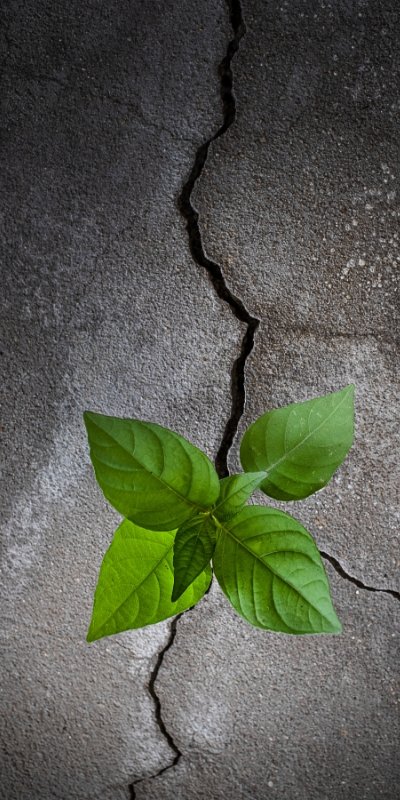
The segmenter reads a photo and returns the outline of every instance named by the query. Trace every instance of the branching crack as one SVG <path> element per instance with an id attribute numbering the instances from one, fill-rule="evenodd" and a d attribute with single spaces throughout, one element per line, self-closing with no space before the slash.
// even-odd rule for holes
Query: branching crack
<path id="1" fill-rule="evenodd" d="M 225 134 L 236 118 L 236 103 L 233 91 L 233 77 L 231 63 L 246 29 L 242 15 L 240 0 L 226 0 L 229 10 L 230 20 L 234 35 L 228 45 L 226 54 L 219 66 L 220 90 L 223 109 L 223 122 L 215 134 L 205 141 L 197 150 L 191 171 L 178 198 L 178 207 L 185 220 L 188 233 L 190 252 L 195 262 L 207 272 L 217 296 L 229 306 L 236 319 L 246 325 L 246 331 L 242 340 L 240 352 L 232 367 L 231 374 L 231 410 L 215 460 L 216 471 L 221 479 L 229 474 L 228 457 L 245 405 L 245 369 L 247 360 L 254 346 L 255 333 L 260 323 L 259 319 L 251 315 L 240 298 L 236 297 L 228 287 L 220 265 L 207 257 L 203 244 L 199 224 L 199 215 L 191 201 L 191 195 L 202 174 L 208 155 L 210 145 Z M 167 643 L 159 653 L 148 684 L 148 690 L 154 704 L 156 722 L 173 755 L 171 762 L 152 775 L 138 778 L 128 786 L 130 800 L 136 800 L 136 786 L 146 780 L 153 780 L 176 766 L 183 755 L 165 724 L 162 714 L 161 702 L 156 690 L 156 684 L 165 656 L 175 641 L 178 622 L 186 611 L 173 618 Z M 339 575 L 359 588 L 371 592 L 385 593 L 400 601 L 400 592 L 389 589 L 371 587 L 347 573 L 337 559 L 325 552 L 321 552 L 321 556 L 330 563 Z M 118 98 L 108 98 L 113 102 L 120 103 Z"/>
<path id="2" fill-rule="evenodd" d="M 373 587 L 366 585 L 362 581 L 346 572 L 338 560 L 334 557 L 326 552 L 320 551 L 322 557 L 331 564 L 337 573 L 343 578 L 363 590 L 375 593 L 383 593 L 391 596 L 400 601 L 400 592 L 395 590 L 383 588 Z"/>
<path id="3" fill-rule="evenodd" d="M 241 300 L 232 293 L 227 285 L 220 265 L 208 258 L 203 247 L 199 224 L 199 216 L 192 204 L 191 197 L 194 188 L 201 175 L 206 162 L 211 143 L 223 136 L 235 120 L 236 112 L 236 104 L 233 92 L 233 78 L 231 64 L 233 58 L 239 47 L 240 40 L 246 33 L 239 0 L 227 0 L 234 36 L 228 45 L 227 52 L 219 67 L 220 87 L 224 118 L 223 123 L 216 133 L 198 148 L 192 169 L 178 199 L 179 208 L 187 224 L 190 251 L 195 262 L 207 271 L 217 295 L 229 305 L 235 317 L 246 324 L 247 330 L 242 340 L 240 353 L 233 365 L 231 373 L 231 411 L 215 461 L 216 468 L 220 478 L 227 476 L 229 472 L 227 462 L 228 454 L 232 445 L 245 404 L 245 381 L 244 377 L 246 361 L 253 348 L 255 332 L 259 324 L 259 320 L 250 314 Z"/>
<path id="4" fill-rule="evenodd" d="M 227 459 L 245 406 L 245 367 L 246 361 L 254 345 L 254 336 L 259 323 L 258 319 L 250 315 L 242 301 L 229 290 L 220 266 L 206 256 L 202 243 L 197 212 L 191 204 L 191 194 L 202 173 L 211 143 L 221 137 L 233 123 L 236 115 L 236 105 L 233 93 L 233 79 L 231 62 L 245 33 L 245 28 L 239 0 L 226 0 L 229 9 L 230 21 L 234 35 L 228 45 L 226 54 L 219 66 L 220 90 L 223 108 L 223 123 L 215 134 L 199 147 L 196 153 L 192 169 L 178 199 L 178 206 L 187 224 L 190 251 L 195 262 L 207 270 L 216 293 L 221 299 L 229 305 L 235 317 L 246 324 L 247 329 L 242 341 L 240 353 L 233 365 L 231 375 L 231 411 L 215 461 L 216 469 L 220 478 L 229 474 Z M 153 775 L 137 779 L 129 785 L 129 798 L 136 800 L 136 786 L 147 779 L 155 779 L 168 770 L 176 766 L 183 755 L 167 728 L 162 716 L 161 702 L 155 688 L 156 682 L 166 654 L 174 643 L 178 623 L 184 612 L 173 619 L 167 643 L 158 655 L 156 663 L 149 680 L 148 689 L 154 703 L 156 723 L 174 755 L 172 761 Z"/>

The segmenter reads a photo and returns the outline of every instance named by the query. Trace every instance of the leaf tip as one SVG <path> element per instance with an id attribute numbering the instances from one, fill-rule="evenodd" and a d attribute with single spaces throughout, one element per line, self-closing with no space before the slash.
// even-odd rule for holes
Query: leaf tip
<path id="1" fill-rule="evenodd" d="M 356 387 L 354 383 L 351 383 L 346 386 L 345 386 L 343 391 L 350 395 L 353 399 L 354 398 Z"/>
<path id="2" fill-rule="evenodd" d="M 326 634 L 327 633 L 335 635 L 341 634 L 343 630 L 342 625 L 339 619 L 335 613 L 334 616 L 329 627 L 329 630 L 326 630 Z"/>
<path id="3" fill-rule="evenodd" d="M 93 420 L 94 412 L 88 411 L 90 410 L 85 410 L 83 413 L 83 418 L 84 424 L 88 435 L 89 437 L 89 427 L 91 423 Z"/>
<path id="4" fill-rule="evenodd" d="M 94 618 L 94 614 L 92 616 L 86 637 L 86 642 L 91 643 L 98 640 L 104 636 L 104 633 L 102 633 L 102 627 L 95 623 Z"/>
<path id="5" fill-rule="evenodd" d="M 92 623 L 89 627 L 86 637 L 86 641 L 89 643 L 91 643 L 97 639 L 95 632 L 94 633 Z"/>
<path id="6" fill-rule="evenodd" d="M 337 616 L 336 618 L 336 628 L 335 633 L 339 634 L 343 632 L 343 628 L 341 622 Z"/>

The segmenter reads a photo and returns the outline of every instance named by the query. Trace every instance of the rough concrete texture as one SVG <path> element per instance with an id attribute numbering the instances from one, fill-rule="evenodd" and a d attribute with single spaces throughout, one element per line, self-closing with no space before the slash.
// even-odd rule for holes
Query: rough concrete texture
<path id="1" fill-rule="evenodd" d="M 222 122 L 216 66 L 224 54 L 231 27 L 224 4 L 158 4 L 155 15 L 153 5 L 119 1 L 100 8 L 99 3 L 9 2 L 3 6 L 2 226 L 3 230 L 1 344 L 2 380 L 2 641 L 1 722 L 3 743 L 0 796 L 8 799 L 124 798 L 134 777 L 155 772 L 169 759 L 169 748 L 155 721 L 153 702 L 146 687 L 159 648 L 167 641 L 168 624 L 88 647 L 85 636 L 99 564 L 119 518 L 107 506 L 96 487 L 89 462 L 81 413 L 85 408 L 157 421 L 179 431 L 214 456 L 230 409 L 230 369 L 240 343 L 241 329 L 226 306 L 217 298 L 207 277 L 192 261 L 184 224 L 175 200 L 201 141 Z"/>
<path id="2" fill-rule="evenodd" d="M 163 799 L 395 800 L 400 776 L 394 751 L 399 737 L 398 692 L 398 596 L 358 587 L 327 565 L 335 603 L 345 629 L 341 637 L 293 637 L 256 631 L 235 614 L 217 587 L 170 632 L 169 622 L 87 646 L 84 639 L 99 563 L 118 519 L 94 486 L 81 418 L 84 408 L 151 419 L 176 429 L 215 456 L 230 412 L 230 377 L 245 328 L 218 297 L 204 271 L 193 262 L 177 199 L 199 147 L 222 123 L 217 67 L 233 34 L 224 0 L 144 3 L 128 0 L 106 4 L 8 0 L 3 4 L 2 115 L 2 345 L 2 563 L 1 800 Z M 398 117 L 399 11 L 395 2 L 269 2 L 245 0 L 242 13 L 248 30 L 233 61 L 237 114 L 234 125 L 212 145 L 194 196 L 205 250 L 223 269 L 229 288 L 261 322 L 246 366 L 246 410 L 239 431 L 266 408 L 355 382 L 357 386 L 357 443 L 351 455 L 328 489 L 291 509 L 349 574 L 370 587 L 398 589 L 398 546 L 394 442 L 398 434 L 396 378 L 399 143 Z M 161 700 L 161 725 L 149 685 Z M 237 469 L 237 440 L 229 460 Z"/>
<path id="3" fill-rule="evenodd" d="M 247 32 L 235 63 L 236 123 L 214 146 L 193 199 L 202 219 L 203 240 L 209 255 L 221 264 L 230 289 L 260 321 L 254 350 L 247 364 L 247 411 L 241 422 L 240 433 L 265 410 L 337 389 L 352 381 L 357 385 L 357 440 L 352 456 L 327 490 L 307 501 L 290 507 L 317 535 L 321 546 L 341 560 L 350 572 L 372 585 L 399 588 L 399 472 L 395 462 L 399 441 L 398 367 L 400 242 L 399 238 L 400 142 L 399 132 L 400 10 L 392 0 L 377 4 L 365 2 L 325 2 L 305 0 L 261 3 L 250 0 L 243 5 Z M 237 446 L 232 453 L 231 466 L 238 469 Z"/>
<path id="4" fill-rule="evenodd" d="M 339 637 L 293 637 L 258 631 L 236 616 L 217 587 L 200 610 L 184 617 L 180 622 L 174 648 L 166 655 L 159 683 L 165 721 L 182 753 L 178 766 L 152 781 L 145 781 L 136 796 L 147 800 L 185 798 L 228 800 L 242 799 L 295 800 L 360 800 L 393 799 L 397 796 L 400 768 L 396 753 L 400 731 L 397 672 L 399 636 L 393 632 L 398 621 L 398 601 L 385 595 L 376 596 L 357 588 L 328 569 L 338 612 L 344 624 L 344 633 Z"/>

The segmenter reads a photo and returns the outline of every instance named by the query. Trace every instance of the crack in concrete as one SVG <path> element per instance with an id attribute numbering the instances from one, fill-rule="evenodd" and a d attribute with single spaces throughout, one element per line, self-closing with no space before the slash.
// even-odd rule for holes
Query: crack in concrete
<path id="1" fill-rule="evenodd" d="M 238 50 L 240 41 L 245 34 L 245 26 L 242 15 L 240 0 L 226 0 L 229 11 L 229 16 L 234 35 L 228 44 L 226 54 L 219 65 L 220 91 L 223 109 L 223 122 L 218 131 L 199 147 L 196 153 L 192 169 L 178 199 L 178 207 L 187 224 L 190 251 L 194 261 L 207 271 L 216 294 L 229 305 L 235 317 L 247 326 L 246 332 L 242 340 L 240 354 L 234 362 L 231 373 L 231 410 L 215 460 L 216 469 L 220 478 L 227 476 L 229 472 L 227 460 L 245 405 L 245 365 L 248 357 L 253 348 L 255 332 L 260 323 L 259 319 L 250 315 L 242 301 L 229 290 L 220 266 L 206 256 L 202 241 L 198 219 L 199 215 L 191 204 L 191 194 L 204 168 L 211 143 L 222 137 L 234 121 L 236 116 L 236 104 L 233 92 L 233 76 L 231 66 L 231 61 Z M 149 680 L 148 689 L 154 703 L 156 723 L 174 755 L 172 761 L 153 775 L 136 779 L 128 787 L 130 800 L 136 800 L 136 786 L 145 780 L 153 780 L 176 766 L 183 755 L 165 724 L 162 715 L 161 702 L 155 688 L 156 682 L 166 654 L 173 644 L 176 636 L 178 622 L 190 609 L 173 619 L 168 640 L 164 648 L 159 652 L 156 663 Z"/>
<path id="2" fill-rule="evenodd" d="M 129 796 L 132 800 L 136 800 L 136 791 L 135 786 L 145 780 L 154 779 L 162 775 L 166 771 L 176 766 L 179 760 L 182 756 L 182 753 L 176 744 L 171 734 L 167 729 L 162 717 L 161 708 L 161 701 L 155 689 L 155 686 L 159 672 L 164 660 L 165 655 L 172 646 L 174 642 L 177 630 L 177 625 L 184 612 L 173 618 L 170 628 L 170 632 L 167 643 L 164 647 L 158 654 L 155 666 L 152 671 L 148 685 L 148 690 L 154 703 L 156 722 L 163 736 L 166 740 L 170 748 L 175 754 L 172 761 L 156 773 L 150 776 L 145 776 L 137 779 L 129 785 Z"/>
<path id="3" fill-rule="evenodd" d="M 347 573 L 339 561 L 333 556 L 324 551 L 320 551 L 321 556 L 332 565 L 336 572 L 344 579 L 350 582 L 359 588 L 366 591 L 376 593 L 381 593 L 388 594 L 400 602 L 400 592 L 392 589 L 375 587 L 369 586 L 365 584 L 359 579 Z"/>
<path id="4" fill-rule="evenodd" d="M 219 67 L 220 89 L 223 108 L 223 123 L 214 135 L 204 142 L 197 150 L 192 169 L 178 199 L 178 207 L 185 220 L 189 238 L 189 248 L 194 261 L 207 271 L 214 289 L 218 297 L 229 305 L 235 317 L 246 325 L 246 331 L 242 339 L 240 353 L 234 362 L 231 372 L 231 410 L 215 460 L 216 469 L 220 478 L 230 475 L 227 460 L 245 406 L 245 369 L 247 360 L 254 346 L 254 337 L 261 320 L 249 313 L 242 300 L 234 295 L 227 285 L 220 265 L 207 257 L 202 240 L 199 223 L 199 215 L 192 204 L 191 195 L 203 171 L 211 144 L 224 135 L 236 118 L 236 104 L 233 92 L 233 76 L 231 66 L 232 59 L 239 48 L 240 41 L 245 34 L 245 27 L 239 0 L 226 0 L 234 35 L 228 45 L 226 54 Z M 179 620 L 187 611 L 175 617 L 172 622 L 167 643 L 159 653 L 148 684 L 148 690 L 154 704 L 156 722 L 161 733 L 174 755 L 171 762 L 152 775 L 139 778 L 132 782 L 128 788 L 130 800 L 136 800 L 136 786 L 147 780 L 154 780 L 177 765 L 183 754 L 166 726 L 162 714 L 161 701 L 155 687 L 166 654 L 174 644 Z M 370 587 L 347 573 L 338 561 L 327 553 L 321 551 L 321 556 L 330 563 L 341 577 L 351 582 L 358 587 L 368 591 L 386 593 L 400 600 L 400 593 L 393 590 Z M 113 102 L 120 102 L 113 98 L 107 98 Z"/>
<path id="5" fill-rule="evenodd" d="M 233 365 L 231 373 L 231 411 L 215 461 L 216 468 L 220 478 L 227 476 L 229 472 L 227 460 L 245 405 L 245 367 L 247 359 L 253 348 L 255 333 L 260 323 L 259 319 L 251 315 L 240 298 L 236 297 L 227 286 L 221 266 L 207 257 L 202 241 L 199 224 L 199 216 L 191 201 L 191 195 L 203 171 L 211 144 L 224 135 L 236 118 L 236 103 L 233 91 L 233 76 L 231 66 L 232 59 L 239 48 L 240 41 L 245 34 L 245 27 L 239 0 L 227 0 L 231 24 L 234 32 L 234 38 L 229 42 L 226 55 L 219 66 L 220 90 L 223 108 L 223 123 L 214 135 L 198 148 L 192 169 L 178 199 L 179 208 L 185 220 L 189 238 L 189 247 L 194 261 L 207 271 L 215 291 L 218 296 L 229 305 L 235 317 L 246 324 L 247 328 L 241 344 L 240 353 Z"/>

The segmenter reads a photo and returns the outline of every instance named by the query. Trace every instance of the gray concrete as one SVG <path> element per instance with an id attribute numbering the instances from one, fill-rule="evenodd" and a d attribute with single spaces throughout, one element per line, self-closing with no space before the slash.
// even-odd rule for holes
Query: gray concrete
<path id="1" fill-rule="evenodd" d="M 175 640 L 165 657 L 156 682 L 165 723 L 182 755 L 177 766 L 154 778 L 175 756 L 157 724 L 147 685 L 158 653 L 168 643 L 169 623 L 87 645 L 84 639 L 98 567 L 118 518 L 95 489 L 81 420 L 84 408 L 146 418 L 171 426 L 215 456 L 230 409 L 230 371 L 244 331 L 191 258 L 176 199 L 198 147 L 222 123 L 217 68 L 232 34 L 224 1 L 79 3 L 7 1 L 3 4 L 2 63 L 2 264 L 1 367 L 2 513 L 1 800 L 127 800 L 133 779 L 138 800 L 220 798 L 254 800 L 394 800 L 398 792 L 398 600 L 388 594 L 367 592 L 328 569 L 344 633 L 339 637 L 288 637 L 255 631 L 235 614 L 216 586 L 197 608 L 179 621 Z M 222 266 L 229 286 L 262 321 L 246 369 L 246 409 L 239 432 L 265 408 L 337 388 L 352 380 L 357 384 L 357 442 L 348 461 L 327 490 L 290 508 L 349 573 L 371 586 L 398 589 L 398 488 L 394 444 L 399 431 L 396 343 L 398 336 L 399 49 L 399 12 L 395 2 L 274 2 L 244 0 L 243 11 L 248 30 L 234 63 L 238 115 L 234 126 L 214 144 L 195 195 L 205 248 Z M 232 468 L 238 468 L 236 440 L 230 457 Z"/>
<path id="2" fill-rule="evenodd" d="M 320 495 L 290 508 L 317 534 L 321 545 L 344 563 L 350 572 L 375 585 L 399 588 L 399 472 L 396 468 L 400 424 L 398 370 L 400 241 L 399 237 L 400 157 L 399 116 L 400 38 L 397 34 L 400 10 L 391 0 L 378 4 L 359 2 L 271 2 L 264 6 L 256 0 L 245 2 L 244 11 L 248 31 L 235 64 L 235 88 L 238 104 L 237 123 L 215 144 L 194 199 L 201 215 L 206 251 L 222 265 L 229 287 L 261 322 L 247 372 L 247 409 L 240 432 L 265 409 L 322 394 L 354 381 L 357 393 L 357 437 L 354 452 L 331 486 Z M 232 452 L 232 468 L 239 468 L 236 453 Z"/>
<path id="3" fill-rule="evenodd" d="M 398 686 L 398 601 L 383 595 L 376 596 L 357 588 L 328 570 L 344 632 L 340 637 L 294 637 L 258 631 L 236 616 L 218 588 L 199 611 L 182 619 L 174 648 L 167 653 L 159 684 L 165 719 L 183 754 L 177 768 L 152 781 L 146 781 L 138 795 L 139 799 L 222 800 L 265 798 L 275 800 L 348 800 L 352 798 L 395 800 L 400 774 L 397 750 L 400 731 Z M 179 702 L 175 687 L 179 685 Z"/>
<path id="4" fill-rule="evenodd" d="M 174 201 L 198 145 L 222 121 L 216 70 L 230 32 L 225 5 L 210 3 L 205 7 L 119 2 L 100 8 L 99 3 L 6 3 L 2 95 L 4 102 L 2 158 L 2 399 L 2 643 L 1 718 L 3 749 L 0 796 L 6 800 L 127 798 L 129 783 L 138 776 L 155 772 L 169 759 L 169 748 L 159 730 L 146 686 L 158 649 L 166 643 L 167 624 L 90 646 L 84 643 L 99 564 L 119 518 L 107 506 L 94 483 L 81 416 L 84 408 L 150 419 L 172 427 L 215 455 L 230 406 L 230 369 L 242 332 L 189 255 L 186 231 Z"/>

